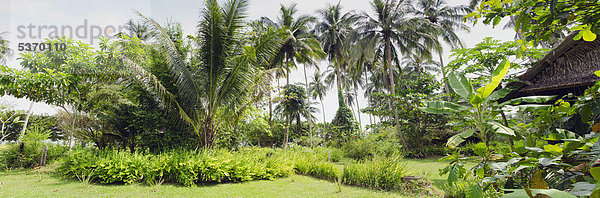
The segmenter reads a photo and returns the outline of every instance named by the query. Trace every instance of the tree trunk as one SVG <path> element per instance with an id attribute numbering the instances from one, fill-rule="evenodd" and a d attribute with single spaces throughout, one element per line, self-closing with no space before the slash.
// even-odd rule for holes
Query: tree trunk
<path id="1" fill-rule="evenodd" d="M 287 117 L 286 122 L 287 123 L 285 132 L 283 145 L 284 151 L 287 147 L 289 135 L 289 126 L 291 122 L 290 121 L 290 117 L 289 112 L 285 113 L 287 114 L 286 117 Z M 289 85 L 289 73 L 290 75 L 289 66 L 289 61 L 290 57 L 287 57 L 286 62 L 286 69 L 287 73 L 286 78 L 286 85 Z M 285 93 L 285 90 L 284 91 Z"/>
<path id="2" fill-rule="evenodd" d="M 325 113 L 324 106 L 322 98 L 320 100 L 322 108 L 323 121 L 324 127 L 326 123 L 326 118 Z"/>
<path id="3" fill-rule="evenodd" d="M 27 115 L 24 122 L 23 127 L 19 136 L 18 141 L 17 139 L 17 144 L 21 141 L 25 134 L 29 119 L 32 113 L 32 109 L 34 104 L 33 100 L 30 104 Z"/>
<path id="4" fill-rule="evenodd" d="M 393 96 L 395 96 L 395 84 L 393 75 L 393 71 L 391 61 L 391 41 L 389 37 L 385 37 L 386 56 L 386 60 L 388 68 L 388 73 L 390 81 L 390 87 L 392 95 Z M 398 134 L 405 150 L 409 150 L 408 144 L 406 143 L 404 135 L 401 131 L 400 128 L 400 124 L 398 116 L 398 112 L 396 106 L 392 104 L 394 103 L 392 98 L 390 98 L 389 103 L 390 107 L 393 108 L 394 113 L 394 117 Z"/>
<path id="5" fill-rule="evenodd" d="M 443 77 L 444 86 L 445 90 L 448 95 L 446 96 L 448 101 L 450 101 L 451 100 L 450 95 L 450 90 L 448 82 L 447 83 L 446 73 L 444 69 L 444 65 L 442 55 L 441 49 L 438 53 L 440 63 L 440 67 Z"/>
<path id="6" fill-rule="evenodd" d="M 307 117 L 306 118 L 308 122 L 309 136 L 310 134 L 311 142 L 311 149 L 314 145 L 312 143 L 313 134 L 312 133 L 312 119 L 310 109 L 310 104 L 311 106 L 310 99 L 310 92 L 308 87 L 308 83 L 306 71 L 306 66 L 307 65 L 303 64 L 304 71 L 305 85 L 307 93 L 307 104 L 308 102 L 306 109 L 305 109 Z"/>
<path id="7" fill-rule="evenodd" d="M 360 107 L 358 97 L 357 91 L 357 87 L 356 86 L 354 90 L 355 94 L 355 97 L 357 109 L 357 114 L 359 122 L 359 128 L 362 133 L 362 125 L 360 113 Z"/>

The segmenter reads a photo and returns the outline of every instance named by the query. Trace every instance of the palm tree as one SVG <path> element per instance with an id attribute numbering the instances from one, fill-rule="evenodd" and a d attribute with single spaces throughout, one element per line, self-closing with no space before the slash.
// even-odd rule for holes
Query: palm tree
<path id="1" fill-rule="evenodd" d="M 129 32 L 128 36 L 132 37 L 136 37 L 143 41 L 147 41 L 149 40 L 156 35 L 156 32 L 152 31 L 152 30 L 149 23 L 144 21 L 142 22 L 134 22 L 133 20 L 129 20 L 125 25 L 125 27 Z"/>
<path id="2" fill-rule="evenodd" d="M 335 79 L 337 84 L 338 95 L 342 91 L 343 83 L 341 78 L 342 74 L 345 70 L 346 62 L 344 59 L 348 58 L 348 54 L 344 54 L 343 49 L 346 45 L 350 45 L 349 38 L 353 31 L 353 27 L 359 17 L 351 12 L 346 13 L 342 13 L 340 3 L 334 5 L 330 5 L 325 9 L 319 10 L 318 13 L 322 16 L 323 20 L 315 26 L 315 32 L 318 34 L 324 50 L 328 54 L 329 61 L 333 63 Z M 341 96 L 338 96 L 339 99 Z"/>
<path id="3" fill-rule="evenodd" d="M 247 4 L 247 0 L 229 0 L 221 7 L 216 0 L 207 0 L 205 7 L 201 13 L 201 20 L 199 24 L 198 49 L 190 50 L 197 54 L 182 54 L 164 29 L 155 21 L 138 13 L 157 33 L 155 46 L 160 48 L 167 63 L 167 69 L 174 77 L 177 91 L 172 93 L 167 90 L 155 76 L 143 69 L 140 65 L 128 58 L 124 58 L 130 71 L 151 89 L 160 95 L 160 101 L 166 106 L 175 107 L 182 121 L 192 127 L 204 147 L 210 148 L 214 145 L 214 141 L 223 127 L 237 119 L 242 112 L 258 99 L 251 93 L 259 86 L 254 79 L 258 79 L 255 75 L 265 75 L 254 64 L 256 57 L 269 56 L 275 53 L 267 47 L 273 40 L 265 39 L 251 46 L 243 46 L 239 39 L 242 35 L 243 21 Z M 199 61 L 190 61 L 187 57 L 196 57 Z"/>
<path id="4" fill-rule="evenodd" d="M 9 46 L 9 44 L 10 44 L 8 40 L 4 39 L 3 35 L 7 33 L 6 32 L 2 32 L 1 34 L 0 32 L 0 64 L 5 63 L 8 58 L 12 55 L 12 51 Z"/>
<path id="5" fill-rule="evenodd" d="M 439 31 L 436 32 L 436 37 L 442 40 L 446 43 L 449 44 L 452 49 L 463 47 L 462 41 L 456 33 L 457 30 L 462 30 L 469 31 L 469 27 L 462 22 L 465 13 L 469 12 L 469 7 L 461 5 L 459 6 L 450 6 L 443 0 L 419 0 L 417 3 L 417 9 L 413 11 L 415 15 L 424 19 L 437 26 Z M 441 72 L 444 79 L 446 79 L 446 73 L 444 66 L 442 55 L 443 51 L 442 46 L 438 45 L 433 48 L 437 51 L 439 59 Z M 448 83 L 444 80 L 445 88 L 447 93 L 449 92 L 449 88 Z"/>
<path id="6" fill-rule="evenodd" d="M 312 117 L 313 110 L 308 103 L 306 90 L 302 87 L 297 85 L 290 84 L 283 87 L 283 98 L 280 104 L 276 106 L 276 111 L 285 114 L 286 116 L 290 116 L 290 120 L 296 120 L 297 129 L 297 133 L 301 135 L 301 123 L 300 118 L 303 117 L 310 121 L 309 117 Z"/>
<path id="7" fill-rule="evenodd" d="M 325 82 L 324 78 L 324 74 L 318 72 L 318 71 L 316 72 L 315 72 L 311 82 L 310 81 L 309 88 L 309 93 L 314 99 L 319 98 L 322 107 L 323 123 L 324 124 L 326 123 L 326 119 L 323 101 L 323 98 L 326 96 L 328 88 Z"/>
<path id="8" fill-rule="evenodd" d="M 297 13 L 296 4 L 293 4 L 288 7 L 281 5 L 280 11 L 281 15 L 279 19 L 278 23 L 270 23 L 275 24 L 280 28 L 284 30 L 287 34 L 277 53 L 273 64 L 285 65 L 286 77 L 286 85 L 289 85 L 289 74 L 292 68 L 296 66 L 296 62 L 304 64 L 305 85 L 307 89 L 308 83 L 306 72 L 306 65 L 317 65 L 316 60 L 322 59 L 325 55 L 318 41 L 308 32 L 309 24 L 315 21 L 314 17 L 306 15 L 299 16 L 297 19 L 293 17 Z M 283 146 L 286 149 L 289 136 L 290 115 L 287 116 L 288 125 L 284 139 Z M 311 118 L 307 117 L 309 124 L 309 133 L 312 133 Z M 264 18 L 265 21 L 271 21 L 267 18 Z M 306 109 L 307 113 L 310 109 Z"/>
<path id="9" fill-rule="evenodd" d="M 375 14 L 373 17 L 366 13 L 363 13 L 359 22 L 359 29 L 363 36 L 361 40 L 364 42 L 373 42 L 378 44 L 376 48 L 383 48 L 384 67 L 387 68 L 389 81 L 388 89 L 392 95 L 395 95 L 394 69 L 392 65 L 393 60 L 398 67 L 400 54 L 409 54 L 415 52 L 421 54 L 425 54 L 431 46 L 435 46 L 437 40 L 429 34 L 432 27 L 426 24 L 424 20 L 417 18 L 409 18 L 407 14 L 411 12 L 414 8 L 407 1 L 401 0 L 374 0 L 371 5 Z M 393 110 L 395 121 L 401 141 L 405 149 L 409 149 L 403 136 L 400 130 L 400 125 L 397 111 L 390 98 L 389 105 Z"/>

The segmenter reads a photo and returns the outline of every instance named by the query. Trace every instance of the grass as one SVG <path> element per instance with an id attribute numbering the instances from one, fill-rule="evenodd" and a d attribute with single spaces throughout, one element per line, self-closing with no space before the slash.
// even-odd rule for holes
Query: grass
<path id="1" fill-rule="evenodd" d="M 436 158 L 427 158 L 425 159 L 404 159 L 407 163 L 407 168 L 409 168 L 409 174 L 423 176 L 429 179 L 435 187 L 440 188 L 446 183 L 447 175 L 440 176 L 439 170 L 447 166 L 447 162 L 440 161 Z M 467 163 L 465 168 L 469 169 L 476 165 L 474 163 Z"/>
<path id="2" fill-rule="evenodd" d="M 163 184 L 158 187 L 138 184 L 128 185 L 103 185 L 94 183 L 86 186 L 76 179 L 66 179 L 52 174 L 52 170 L 21 170 L 8 173 L 4 172 L 0 173 L 0 197 L 12 197 L 17 195 L 24 197 L 199 197 L 313 197 L 414 197 L 414 195 L 405 195 L 398 193 L 372 190 L 349 186 L 342 186 L 342 192 L 338 192 L 338 185 L 335 183 L 298 175 L 288 178 L 283 178 L 272 181 L 258 181 L 239 183 L 222 184 L 191 187 L 185 187 L 177 185 L 167 184 Z M 39 174 L 43 174 L 43 179 L 40 180 Z"/>

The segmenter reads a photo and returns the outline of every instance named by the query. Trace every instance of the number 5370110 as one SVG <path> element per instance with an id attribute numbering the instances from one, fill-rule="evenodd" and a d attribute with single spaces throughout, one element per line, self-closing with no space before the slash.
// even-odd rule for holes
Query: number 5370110
<path id="1" fill-rule="evenodd" d="M 64 51 L 67 49 L 67 45 L 64 43 L 18 43 L 18 51 L 57 51 L 59 50 Z"/>

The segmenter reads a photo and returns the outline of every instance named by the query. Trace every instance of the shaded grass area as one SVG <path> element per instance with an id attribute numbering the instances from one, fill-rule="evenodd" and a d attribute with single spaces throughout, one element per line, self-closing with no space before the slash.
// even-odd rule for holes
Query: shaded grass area
<path id="1" fill-rule="evenodd" d="M 407 167 L 409 170 L 409 175 L 417 175 L 425 177 L 429 179 L 435 187 L 440 188 L 446 183 L 447 175 L 439 175 L 439 169 L 442 169 L 448 165 L 448 163 L 443 161 L 438 161 L 438 158 L 427 158 L 425 159 L 403 159 L 407 163 Z M 475 166 L 475 163 L 466 163 L 465 168 L 469 169 Z"/>
<path id="2" fill-rule="evenodd" d="M 75 179 L 66 179 L 55 174 L 50 170 L 20 170 L 0 173 L 0 197 L 12 197 L 16 196 L 25 197 L 415 197 L 410 195 L 405 195 L 395 192 L 389 192 L 373 190 L 349 186 L 342 186 L 342 192 L 338 192 L 338 186 L 334 183 L 309 177 L 296 175 L 291 177 L 278 179 L 274 181 L 265 180 L 240 183 L 232 183 L 190 187 L 168 184 L 164 184 L 156 188 L 152 186 L 138 184 L 126 185 L 110 185 L 92 184 L 87 186 Z"/>

